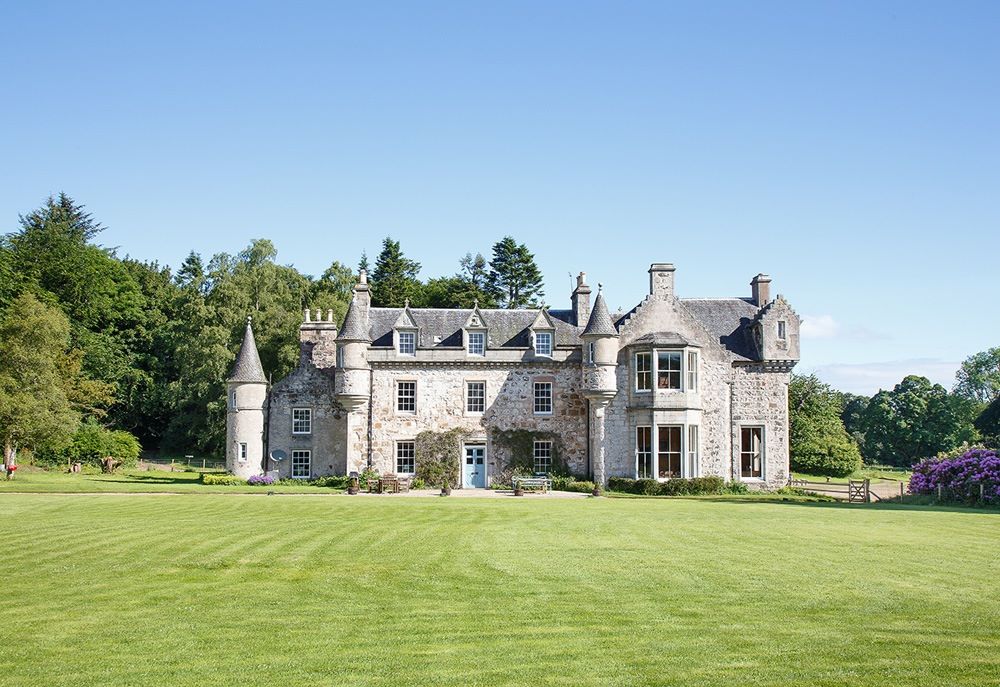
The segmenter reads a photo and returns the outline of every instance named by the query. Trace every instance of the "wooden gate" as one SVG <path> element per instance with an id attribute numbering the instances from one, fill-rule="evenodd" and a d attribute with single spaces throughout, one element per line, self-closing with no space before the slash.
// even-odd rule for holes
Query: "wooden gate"
<path id="1" fill-rule="evenodd" d="M 848 484 L 848 501 L 852 503 L 870 503 L 870 479 L 862 480 L 850 480 Z"/>

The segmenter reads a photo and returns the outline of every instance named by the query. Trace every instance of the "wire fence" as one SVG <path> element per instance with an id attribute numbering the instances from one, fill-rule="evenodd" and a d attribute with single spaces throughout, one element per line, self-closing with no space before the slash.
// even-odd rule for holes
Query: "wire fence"
<path id="1" fill-rule="evenodd" d="M 152 464 L 174 470 L 178 469 L 191 471 L 198 470 L 206 471 L 211 470 L 225 470 L 225 460 L 221 458 L 205 457 L 196 457 L 192 455 L 187 455 L 180 457 L 171 457 L 151 456 L 143 457 L 142 461 L 148 464 Z"/>

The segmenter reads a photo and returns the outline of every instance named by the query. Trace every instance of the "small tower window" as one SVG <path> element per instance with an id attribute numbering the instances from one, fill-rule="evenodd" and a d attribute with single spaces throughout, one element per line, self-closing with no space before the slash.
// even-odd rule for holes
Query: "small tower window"
<path id="1" fill-rule="evenodd" d="M 780 319 L 777 323 L 777 336 L 778 340 L 784 341 L 787 337 L 786 326 L 786 321 Z"/>
<path id="2" fill-rule="evenodd" d="M 248 456 L 248 445 L 245 443 L 239 443 L 237 446 L 237 450 L 238 460 L 241 464 L 247 462 Z"/>
<path id="3" fill-rule="evenodd" d="M 230 395 L 230 408 L 234 410 L 238 410 L 237 399 L 237 395 L 234 390 Z"/>
<path id="4" fill-rule="evenodd" d="M 589 357 L 588 362 L 593 363 L 595 362 L 595 351 L 596 347 L 594 342 L 590 342 L 588 345 L 588 355 Z"/>

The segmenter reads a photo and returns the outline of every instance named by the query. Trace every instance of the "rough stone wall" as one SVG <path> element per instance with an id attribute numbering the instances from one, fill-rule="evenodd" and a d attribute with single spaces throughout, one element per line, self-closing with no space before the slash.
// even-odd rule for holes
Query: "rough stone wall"
<path id="1" fill-rule="evenodd" d="M 764 426 L 764 482 L 768 488 L 779 488 L 787 482 L 789 465 L 789 448 L 787 394 L 790 374 L 761 371 L 760 366 L 748 366 L 734 369 L 731 434 L 732 451 L 730 479 L 740 479 L 740 427 L 750 425 Z"/>
<path id="2" fill-rule="evenodd" d="M 431 366 L 415 363 L 411 365 L 394 365 L 375 368 L 373 376 L 372 462 L 378 471 L 395 471 L 395 441 L 412 440 L 422 431 L 444 431 L 462 427 L 470 432 L 469 442 L 482 441 L 487 444 L 487 480 L 491 481 L 510 460 L 504 449 L 493 441 L 492 430 L 526 429 L 556 434 L 561 457 L 575 474 L 587 471 L 586 420 L 586 402 L 580 393 L 580 363 L 550 364 L 473 365 Z M 349 467 L 352 471 L 362 468 L 366 457 L 367 407 L 351 419 L 353 448 L 358 463 Z M 480 415 L 466 414 L 465 381 L 486 381 L 486 411 Z M 553 415 L 533 415 L 533 385 L 535 381 L 553 381 Z M 396 383 L 400 380 L 417 382 L 416 414 L 401 413 L 396 411 Z"/>
<path id="3" fill-rule="evenodd" d="M 286 452 L 288 458 L 277 465 L 278 475 L 283 478 L 291 476 L 291 456 L 293 450 L 311 450 L 311 477 L 346 473 L 346 415 L 333 397 L 333 370 L 321 371 L 306 363 L 272 388 L 270 401 L 268 423 L 268 450 L 280 449 Z M 312 412 L 312 432 L 308 434 L 292 434 L 292 408 L 310 408 Z M 272 462 L 271 469 L 276 467 Z"/>

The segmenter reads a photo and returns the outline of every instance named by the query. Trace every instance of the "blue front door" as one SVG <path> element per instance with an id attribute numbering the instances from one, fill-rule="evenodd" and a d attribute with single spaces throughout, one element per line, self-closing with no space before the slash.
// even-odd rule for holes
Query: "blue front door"
<path id="1" fill-rule="evenodd" d="M 468 488 L 486 488 L 486 470 L 485 459 L 486 447 L 483 445 L 466 445 L 464 450 L 463 471 L 463 487 Z"/>

